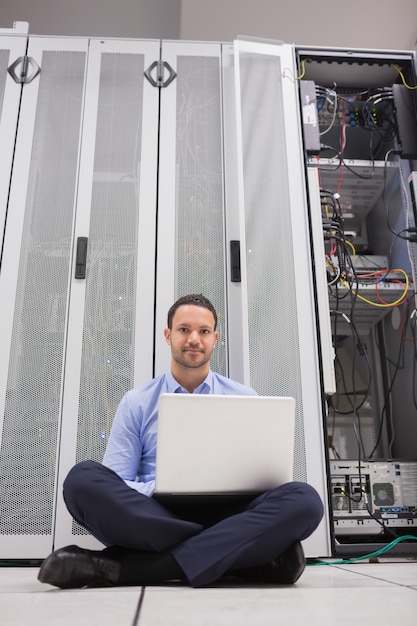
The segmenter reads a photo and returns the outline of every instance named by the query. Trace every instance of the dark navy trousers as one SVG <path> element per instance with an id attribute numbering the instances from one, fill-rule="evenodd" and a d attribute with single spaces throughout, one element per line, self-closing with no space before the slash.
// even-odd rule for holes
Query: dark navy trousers
<path id="1" fill-rule="evenodd" d="M 265 492 L 254 498 L 209 505 L 197 497 L 195 503 L 185 504 L 179 499 L 177 504 L 162 505 L 153 498 L 144 495 L 131 488 L 113 471 L 94 461 L 84 461 L 77 464 L 69 473 L 64 483 L 64 499 L 71 516 L 106 546 L 120 546 L 128 549 L 152 552 L 169 551 L 184 572 L 191 585 L 196 587 L 211 584 L 229 571 L 261 565 L 274 559 L 295 542 L 307 538 L 317 527 L 323 515 L 323 504 L 315 489 L 305 483 L 291 482 Z"/>

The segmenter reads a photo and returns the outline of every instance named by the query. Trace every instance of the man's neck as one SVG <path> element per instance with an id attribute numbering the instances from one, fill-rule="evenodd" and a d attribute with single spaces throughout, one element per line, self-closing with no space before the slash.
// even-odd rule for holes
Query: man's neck
<path id="1" fill-rule="evenodd" d="M 192 369 L 194 368 L 179 368 L 172 364 L 171 368 L 171 372 L 176 381 L 185 389 L 190 393 L 193 393 L 195 389 L 201 385 L 206 378 L 209 372 L 209 368 L 200 369 L 200 368 Z"/>

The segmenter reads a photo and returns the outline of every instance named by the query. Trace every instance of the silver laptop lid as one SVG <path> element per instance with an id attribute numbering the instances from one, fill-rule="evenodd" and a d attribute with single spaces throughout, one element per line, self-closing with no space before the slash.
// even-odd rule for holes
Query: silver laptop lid
<path id="1" fill-rule="evenodd" d="M 289 397 L 213 395 L 209 394 L 161 394 L 159 404 L 155 494 L 216 494 L 261 492 L 293 479 L 295 400 Z"/>

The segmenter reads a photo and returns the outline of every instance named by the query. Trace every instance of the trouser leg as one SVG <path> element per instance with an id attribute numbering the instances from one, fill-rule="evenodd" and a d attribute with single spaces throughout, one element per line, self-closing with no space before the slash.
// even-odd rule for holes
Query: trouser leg
<path id="1" fill-rule="evenodd" d="M 227 572 L 236 569 L 252 567 L 266 563 L 281 554 L 296 541 L 301 541 L 306 538 L 315 530 L 323 515 L 323 506 L 320 498 L 313 488 L 303 483 L 293 482 L 269 491 L 251 501 L 246 510 L 226 518 L 185 541 L 175 548 L 171 552 L 192 585 L 197 587 L 210 584 Z"/>
<path id="2" fill-rule="evenodd" d="M 106 546 L 116 545 L 130 549 L 159 552 L 173 547 L 202 530 L 202 525 L 179 518 L 152 499 L 127 486 L 116 473 L 102 465 L 93 461 L 84 461 L 72 468 L 64 482 L 64 499 L 71 515 L 95 537 Z"/>
<path id="3" fill-rule="evenodd" d="M 195 522 L 180 518 L 152 499 L 137 492 L 129 487 L 112 471 L 97 463 L 87 461 L 77 465 L 69 474 L 64 484 L 64 497 L 70 512 L 76 520 L 107 546 L 121 546 L 129 550 L 156 552 L 169 551 L 191 584 L 196 587 L 211 584 L 227 572 L 264 564 L 281 554 L 295 541 L 305 539 L 315 530 L 323 514 L 323 506 L 316 490 L 303 483 L 290 483 L 265 493 L 234 511 L 234 506 L 226 507 L 228 512 L 216 511 L 208 523 L 197 514 Z M 132 556 L 132 562 L 128 569 L 134 573 L 141 564 L 141 555 Z M 162 571 L 161 580 L 167 580 Z"/>

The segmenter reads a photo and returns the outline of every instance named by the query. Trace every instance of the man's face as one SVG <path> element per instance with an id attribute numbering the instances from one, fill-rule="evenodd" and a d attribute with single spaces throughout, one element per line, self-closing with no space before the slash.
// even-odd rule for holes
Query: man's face
<path id="1" fill-rule="evenodd" d="M 218 338 L 218 334 L 214 329 L 214 318 L 212 313 L 206 308 L 195 305 L 190 305 L 186 304 L 179 307 L 175 313 L 172 322 L 172 329 L 165 329 L 164 333 L 167 342 L 171 347 L 171 352 L 173 360 L 178 364 L 188 368 L 198 368 L 204 366 L 210 359 L 214 347 Z"/>

